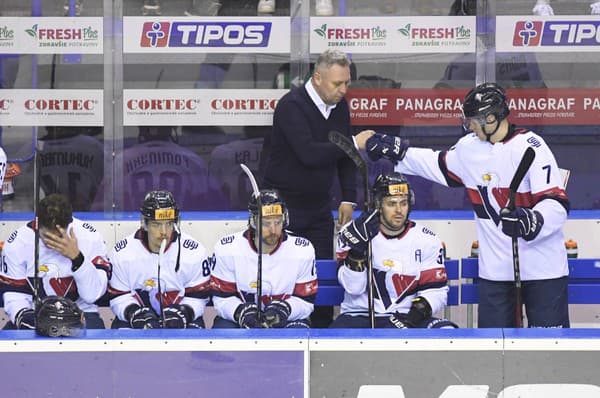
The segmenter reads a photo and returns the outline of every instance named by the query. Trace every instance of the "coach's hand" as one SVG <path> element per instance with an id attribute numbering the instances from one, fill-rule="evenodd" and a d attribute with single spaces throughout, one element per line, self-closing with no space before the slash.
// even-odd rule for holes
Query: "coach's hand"
<path id="1" fill-rule="evenodd" d="M 507 235 L 511 237 L 522 237 L 524 240 L 529 241 L 533 240 L 539 234 L 544 223 L 544 219 L 540 212 L 527 208 L 517 207 L 513 210 L 504 207 L 500 213 L 502 225 L 502 231 Z"/>

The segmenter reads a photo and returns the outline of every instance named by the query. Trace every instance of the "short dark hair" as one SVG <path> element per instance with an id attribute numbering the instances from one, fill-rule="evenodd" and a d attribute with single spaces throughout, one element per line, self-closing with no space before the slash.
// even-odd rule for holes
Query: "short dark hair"
<path id="1" fill-rule="evenodd" d="M 39 206 L 38 221 L 40 226 L 46 228 L 54 230 L 58 224 L 60 226 L 65 229 L 72 221 L 72 207 L 67 197 L 61 194 L 55 194 L 50 194 L 40 201 Z"/>

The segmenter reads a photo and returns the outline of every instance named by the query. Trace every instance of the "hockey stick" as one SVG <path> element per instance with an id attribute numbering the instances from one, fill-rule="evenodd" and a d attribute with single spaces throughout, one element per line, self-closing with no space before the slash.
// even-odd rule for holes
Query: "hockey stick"
<path id="1" fill-rule="evenodd" d="M 40 303 L 40 288 L 39 265 L 39 244 L 40 236 L 39 223 L 40 201 L 40 187 L 41 167 L 41 163 L 37 146 L 37 140 L 36 143 L 34 169 L 34 204 L 35 208 L 34 225 L 34 268 L 33 291 L 33 305 L 34 313 L 37 319 L 37 313 Z"/>
<path id="2" fill-rule="evenodd" d="M 517 190 L 523 179 L 530 167 L 535 157 L 535 151 L 530 147 L 528 147 L 525 152 L 511 181 L 509 188 L 509 199 L 507 207 L 511 211 L 515 209 L 515 199 Z M 521 301 L 521 285 L 520 268 L 518 246 L 518 237 L 512 237 L 512 244 L 513 264 L 515 287 L 515 294 L 516 308 L 515 312 L 516 320 L 516 325 L 519 329 L 523 327 L 523 321 Z"/>
<path id="3" fill-rule="evenodd" d="M 258 253 L 257 260 L 257 278 L 256 287 L 257 291 L 256 296 L 256 302 L 258 309 L 258 322 L 262 323 L 262 223 L 263 225 L 262 216 L 262 205 L 260 191 L 255 178 L 250 169 L 244 164 L 240 162 L 240 166 L 249 178 L 253 190 L 253 194 L 257 201 L 258 215 L 257 220 L 257 224 L 255 233 L 257 238 L 257 249 Z"/>
<path id="4" fill-rule="evenodd" d="M 365 211 L 370 211 L 370 191 L 368 175 L 368 168 L 366 160 L 361 154 L 350 139 L 338 132 L 331 130 L 328 135 L 328 140 L 339 148 L 353 161 L 363 178 L 365 194 L 363 207 Z M 368 309 L 371 329 L 375 328 L 374 297 L 373 275 L 372 254 L 372 245 L 370 239 L 367 248 L 367 279 L 368 301 Z"/>
<path id="5" fill-rule="evenodd" d="M 164 311 L 163 298 L 161 284 L 161 279 L 160 275 L 161 271 L 161 265 L 163 261 L 164 257 L 164 253 L 166 248 L 167 240 L 163 239 L 161 243 L 158 255 L 157 271 L 158 287 L 159 301 L 159 305 L 161 320 L 162 328 L 165 328 L 165 318 Z"/>

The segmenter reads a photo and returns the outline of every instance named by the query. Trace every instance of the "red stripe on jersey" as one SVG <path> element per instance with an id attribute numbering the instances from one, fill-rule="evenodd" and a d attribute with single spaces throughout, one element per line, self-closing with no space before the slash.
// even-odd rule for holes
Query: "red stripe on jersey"
<path id="1" fill-rule="evenodd" d="M 447 282 L 447 276 L 446 271 L 444 267 L 437 267 L 439 268 L 434 268 L 426 270 L 421 272 L 420 277 L 419 284 L 422 285 L 430 284 L 434 283 Z"/>
<path id="2" fill-rule="evenodd" d="M 466 188 L 468 196 L 469 199 L 472 204 L 477 205 L 483 205 L 483 202 L 480 194 L 478 190 L 470 188 Z"/>
<path id="3" fill-rule="evenodd" d="M 318 282 L 316 279 L 311 281 L 303 283 L 296 283 L 293 294 L 294 296 L 303 297 L 308 297 L 317 293 L 318 287 Z"/>
<path id="4" fill-rule="evenodd" d="M 565 201 L 568 200 L 567 194 L 563 189 L 556 187 L 543 191 L 539 192 L 533 195 L 533 205 L 537 204 L 540 201 L 547 198 L 553 198 Z"/>
<path id="5" fill-rule="evenodd" d="M 201 292 L 208 291 L 210 288 L 210 281 L 206 281 L 202 283 L 194 286 L 188 287 L 185 290 L 186 296 L 188 293 Z"/>
<path id="6" fill-rule="evenodd" d="M 234 293 L 232 294 L 237 294 L 237 286 L 235 282 L 230 282 L 222 280 L 214 276 L 211 276 L 210 281 L 210 289 L 216 292 L 224 293 L 229 294 Z"/>
<path id="7" fill-rule="evenodd" d="M 129 291 L 123 291 L 116 289 L 109 285 L 107 290 L 108 290 L 109 295 L 113 297 L 121 296 L 121 295 L 129 293 Z"/>
<path id="8" fill-rule="evenodd" d="M 8 284 L 9 285 L 19 287 L 26 286 L 27 284 L 27 280 L 25 279 L 14 279 L 4 276 L 0 275 L 0 283 Z"/>
<path id="9" fill-rule="evenodd" d="M 50 278 L 48 282 L 49 284 L 57 295 L 63 297 L 69 293 L 73 293 L 77 291 L 76 287 L 77 287 L 73 277 L 64 277 L 60 278 Z"/>

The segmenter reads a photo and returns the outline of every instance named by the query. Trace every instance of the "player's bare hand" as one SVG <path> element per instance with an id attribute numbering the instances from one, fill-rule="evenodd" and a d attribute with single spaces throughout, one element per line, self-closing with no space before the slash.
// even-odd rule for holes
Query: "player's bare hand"
<path id="1" fill-rule="evenodd" d="M 73 230 L 67 231 L 59 225 L 56 226 L 56 231 L 44 231 L 41 235 L 43 242 L 47 247 L 56 251 L 66 257 L 72 260 L 78 257 L 80 252 L 77 239 Z"/>
<path id="2" fill-rule="evenodd" d="M 376 133 L 374 130 L 364 130 L 357 134 L 354 138 L 355 142 L 359 149 L 365 149 L 366 145 L 366 141 L 373 135 Z"/>

